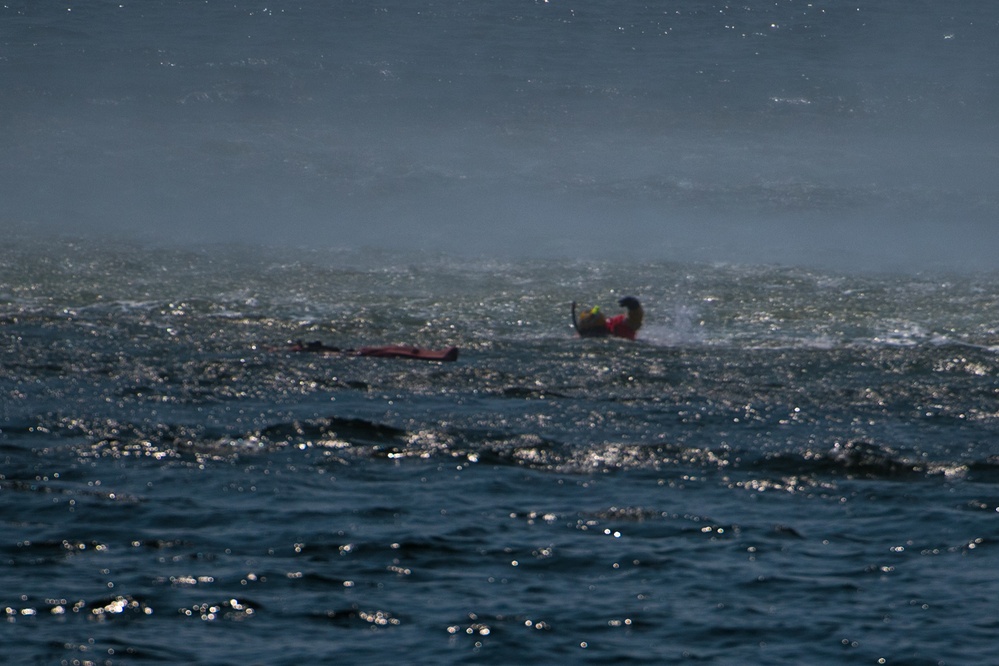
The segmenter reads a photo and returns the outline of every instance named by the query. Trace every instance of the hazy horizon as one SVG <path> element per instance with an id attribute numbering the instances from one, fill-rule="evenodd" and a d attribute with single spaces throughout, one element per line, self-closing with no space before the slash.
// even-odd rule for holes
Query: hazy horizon
<path id="1" fill-rule="evenodd" d="M 989 66 L 999 49 L 990 38 L 999 20 L 966 7 L 902 12 L 895 5 L 765 4 L 708 9 L 694 2 L 664 8 L 652 3 L 609 8 L 599 3 L 410 4 L 389 2 L 260 11 L 255 5 L 168 2 L 153 6 L 111 3 L 69 8 L 12 4 L 0 11 L 6 35 L 1 65 L 7 85 L 0 135 L 1 223 L 83 235 L 97 233 L 189 243 L 230 242 L 305 246 L 410 248 L 476 255 L 758 262 L 879 269 L 990 269 L 999 244 L 991 230 L 999 210 L 997 80 Z"/>

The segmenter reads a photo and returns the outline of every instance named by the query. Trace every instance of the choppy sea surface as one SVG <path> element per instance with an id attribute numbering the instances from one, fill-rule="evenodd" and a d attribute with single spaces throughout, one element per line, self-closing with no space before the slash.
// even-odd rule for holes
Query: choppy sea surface
<path id="1" fill-rule="evenodd" d="M 843 275 L 797 268 L 672 263 L 488 262 L 433 255 L 221 247 L 196 250 L 21 240 L 0 257 L 0 610 L 0 640 L 11 663 L 586 663 L 988 663 L 994 652 L 999 555 L 999 335 L 992 316 L 999 303 L 996 275 Z M 574 338 L 567 311 L 572 298 L 613 308 L 625 284 L 649 309 L 639 342 Z M 282 345 L 296 338 L 352 346 L 395 343 L 462 348 L 457 363 L 288 353 Z"/>

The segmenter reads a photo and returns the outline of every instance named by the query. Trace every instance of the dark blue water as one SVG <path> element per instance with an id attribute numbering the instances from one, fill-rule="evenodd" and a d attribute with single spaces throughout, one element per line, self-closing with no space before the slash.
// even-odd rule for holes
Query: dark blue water
<path id="1" fill-rule="evenodd" d="M 346 2 L 116 2 L 8 2 L 0 8 L 0 606 L 0 646 L 10 663 L 123 664 L 479 663 L 962 664 L 994 661 L 999 529 L 999 282 L 995 270 L 998 6 L 983 2 L 512 2 Z M 572 300 L 612 310 L 625 293 L 641 298 L 647 318 L 636 342 L 576 339 L 568 317 Z M 456 363 L 290 353 L 292 339 L 348 347 L 401 344 L 462 350 Z"/>
<path id="2" fill-rule="evenodd" d="M 2 262 L 2 477 L 3 642 L 12 661 L 277 663 L 381 661 L 514 663 L 531 660 L 580 662 L 987 663 L 993 644 L 999 465 L 996 448 L 999 332 L 982 317 L 999 299 L 995 276 L 844 276 L 798 269 L 652 263 L 621 267 L 557 262 L 480 263 L 436 257 L 313 251 L 119 249 L 19 241 Z M 612 286 L 627 282 L 650 303 L 640 342 L 574 340 L 566 316 L 569 295 L 591 293 L 611 306 Z M 293 354 L 280 345 L 298 337 L 355 347 L 363 342 L 462 347 L 457 363 Z"/>

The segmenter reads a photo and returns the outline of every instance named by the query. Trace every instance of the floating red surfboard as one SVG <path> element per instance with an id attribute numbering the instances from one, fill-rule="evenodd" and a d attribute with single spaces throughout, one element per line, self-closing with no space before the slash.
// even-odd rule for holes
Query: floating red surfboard
<path id="1" fill-rule="evenodd" d="M 381 346 L 379 347 L 363 347 L 357 350 L 356 355 L 361 356 L 395 358 L 406 358 L 447 362 L 457 361 L 459 350 L 456 346 L 440 350 L 431 350 L 414 347 L 402 346 Z"/>

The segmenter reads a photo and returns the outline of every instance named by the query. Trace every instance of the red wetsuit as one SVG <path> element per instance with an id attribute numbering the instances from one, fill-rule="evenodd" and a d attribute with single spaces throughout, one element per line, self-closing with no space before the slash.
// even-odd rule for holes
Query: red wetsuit
<path id="1" fill-rule="evenodd" d="M 606 320 L 606 326 L 609 333 L 614 336 L 634 340 L 636 336 L 636 331 L 629 326 L 626 320 L 628 316 L 621 314 L 610 318 Z"/>

